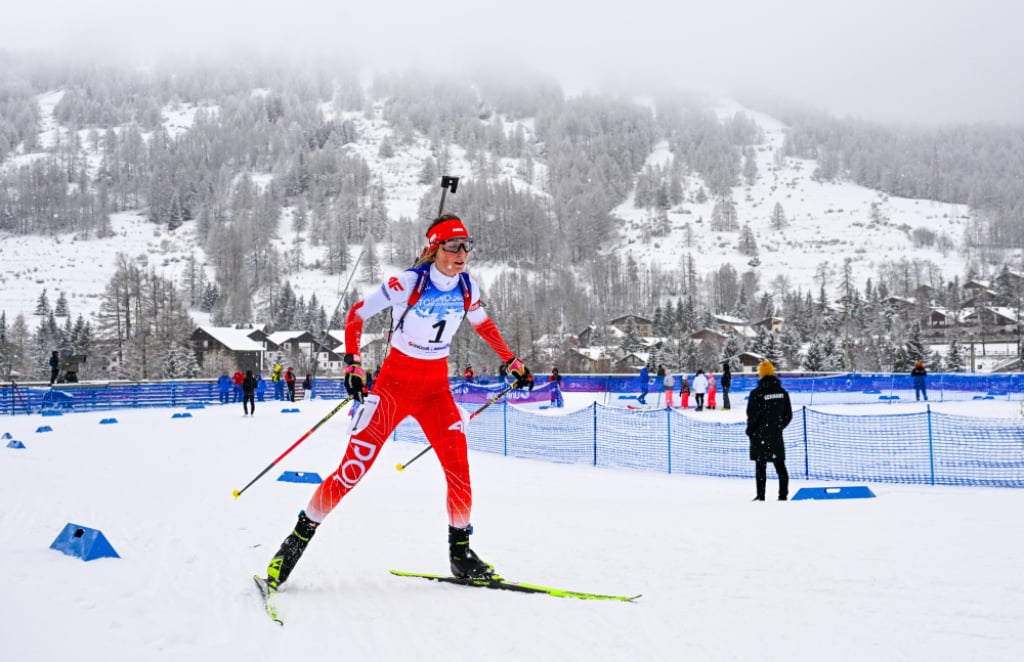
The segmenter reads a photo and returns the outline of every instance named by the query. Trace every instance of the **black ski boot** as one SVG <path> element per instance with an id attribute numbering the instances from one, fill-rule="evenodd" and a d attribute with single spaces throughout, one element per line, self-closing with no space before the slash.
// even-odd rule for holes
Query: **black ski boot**
<path id="1" fill-rule="evenodd" d="M 449 526 L 450 567 L 453 575 L 460 578 L 489 578 L 495 575 L 493 566 L 480 559 L 469 546 L 470 527 L 461 529 Z"/>
<path id="2" fill-rule="evenodd" d="M 320 524 L 309 519 L 303 510 L 299 515 L 297 523 L 292 533 L 285 539 L 280 548 L 271 561 L 267 570 L 267 585 L 272 590 L 277 590 L 288 578 L 316 530 Z"/>

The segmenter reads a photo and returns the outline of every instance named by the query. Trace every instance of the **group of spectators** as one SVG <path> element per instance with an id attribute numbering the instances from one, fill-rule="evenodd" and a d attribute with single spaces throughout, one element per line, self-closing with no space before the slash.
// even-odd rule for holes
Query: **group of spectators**
<path id="1" fill-rule="evenodd" d="M 705 407 L 716 410 L 719 382 L 713 373 L 707 373 L 703 370 L 697 370 L 691 381 L 686 374 L 681 375 L 679 390 L 680 408 L 689 409 L 690 394 L 694 397 L 696 411 L 702 411 Z M 674 408 L 673 397 L 675 386 L 675 376 L 659 364 L 656 378 L 663 388 L 665 393 L 666 408 Z M 728 362 L 723 362 L 720 385 L 722 390 L 722 410 L 729 410 L 731 406 L 729 395 L 732 375 Z M 639 404 L 646 405 L 646 398 L 649 393 L 650 379 L 647 366 L 642 366 L 640 373 L 640 393 L 637 399 Z"/>
<path id="2" fill-rule="evenodd" d="M 756 490 L 754 501 L 764 501 L 767 481 L 767 466 L 770 461 L 774 465 L 779 482 L 778 500 L 785 502 L 788 498 L 789 477 L 785 462 L 785 450 L 783 431 L 792 419 L 792 408 L 788 392 L 783 388 L 770 361 L 765 360 L 758 367 L 759 382 L 749 395 L 746 413 L 747 423 L 745 431 L 750 443 L 749 457 L 755 464 L 755 482 Z M 717 382 L 714 375 L 698 369 L 691 383 L 686 374 L 681 375 L 680 396 L 682 408 L 688 408 L 690 393 L 694 396 L 696 411 L 716 408 Z M 730 410 L 729 391 L 732 377 L 729 363 L 725 361 L 722 365 L 721 379 L 723 410 Z M 659 365 L 658 375 L 665 390 L 667 408 L 673 408 L 674 376 Z M 650 386 L 646 366 L 641 371 L 641 394 L 637 400 L 643 404 Z"/>
<path id="3" fill-rule="evenodd" d="M 216 380 L 220 403 L 243 402 L 244 415 L 254 415 L 256 401 L 264 402 L 267 383 L 259 372 L 237 370 L 232 376 L 225 372 Z M 295 402 L 295 385 L 296 377 L 292 367 L 284 368 L 278 361 L 272 369 L 271 379 L 274 389 L 274 399 Z M 303 384 L 305 390 L 309 391 L 312 386 L 312 377 L 307 374 Z M 287 397 L 284 393 L 287 388 Z"/>

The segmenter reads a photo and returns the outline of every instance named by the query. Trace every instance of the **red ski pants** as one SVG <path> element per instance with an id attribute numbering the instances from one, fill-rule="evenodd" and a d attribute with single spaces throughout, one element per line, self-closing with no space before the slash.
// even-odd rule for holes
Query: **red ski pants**
<path id="1" fill-rule="evenodd" d="M 320 484 L 306 508 L 306 515 L 314 521 L 322 521 L 349 491 L 355 487 L 377 459 L 381 448 L 397 425 L 409 415 L 417 420 L 436 454 L 445 475 L 447 486 L 447 507 L 449 522 L 453 527 L 466 528 L 470 522 L 472 495 L 463 418 L 453 399 L 448 381 L 448 367 L 446 358 L 430 360 L 412 358 L 392 348 L 373 384 L 373 392 L 352 418 L 354 431 L 338 468 Z"/>

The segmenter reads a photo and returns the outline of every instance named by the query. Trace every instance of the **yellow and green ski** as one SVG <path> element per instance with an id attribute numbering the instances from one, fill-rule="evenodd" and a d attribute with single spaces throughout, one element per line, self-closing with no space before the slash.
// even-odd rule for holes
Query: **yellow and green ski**
<path id="1" fill-rule="evenodd" d="M 462 578 L 451 576 L 426 573 L 407 572 L 391 569 L 391 573 L 396 576 L 421 578 L 438 582 L 526 593 L 544 594 L 556 597 L 589 600 L 605 600 L 631 602 L 640 598 L 641 594 L 630 596 L 612 595 L 575 591 L 508 580 L 497 575 L 487 578 Z"/>
<path id="2" fill-rule="evenodd" d="M 274 597 L 277 591 L 269 585 L 267 578 L 260 577 L 259 575 L 254 575 L 254 581 L 262 598 L 267 615 L 276 623 L 283 626 L 283 622 L 280 618 L 275 604 Z"/>

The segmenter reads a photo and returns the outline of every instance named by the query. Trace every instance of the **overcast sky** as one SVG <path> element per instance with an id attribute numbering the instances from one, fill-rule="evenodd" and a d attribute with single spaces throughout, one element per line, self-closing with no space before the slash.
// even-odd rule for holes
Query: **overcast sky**
<path id="1" fill-rule="evenodd" d="M 1024 23 L 1024 3 L 1008 0 L 635 0 L 528 0 L 445 2 L 414 0 L 170 0 L 161 4 L 131 0 L 0 0 L 0 48 L 66 50 L 80 59 L 93 53 L 116 54 L 136 63 L 165 52 L 195 55 L 258 47 L 297 50 L 329 50 L 362 58 L 362 65 L 459 67 L 489 62 L 556 75 L 572 90 L 582 84 L 632 83 L 640 88 L 673 87 L 718 92 L 756 88 L 834 112 L 877 120 L 929 123 L 987 121 L 1024 124 L 1024 56 L 1019 44 Z"/>

